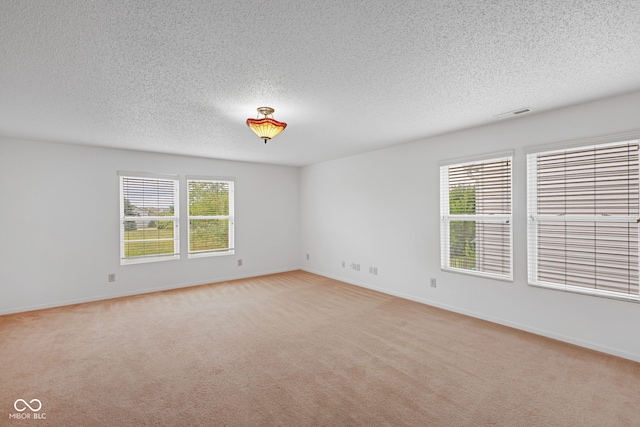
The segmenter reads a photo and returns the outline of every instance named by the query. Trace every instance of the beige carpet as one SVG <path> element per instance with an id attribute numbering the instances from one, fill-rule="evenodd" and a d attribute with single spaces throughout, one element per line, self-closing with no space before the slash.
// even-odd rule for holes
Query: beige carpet
<path id="1" fill-rule="evenodd" d="M 0 317 L 0 425 L 106 426 L 508 426 L 640 426 L 640 364 L 371 291 L 301 271 L 133 297 Z M 16 399 L 40 399 L 45 420 L 10 418 Z"/>

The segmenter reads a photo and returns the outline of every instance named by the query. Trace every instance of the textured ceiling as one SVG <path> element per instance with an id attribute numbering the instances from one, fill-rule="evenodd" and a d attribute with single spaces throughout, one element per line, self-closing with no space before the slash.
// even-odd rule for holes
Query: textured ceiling
<path id="1" fill-rule="evenodd" d="M 305 165 L 494 121 L 497 114 L 529 106 L 537 112 L 640 89 L 640 0 L 454 0 L 377 0 L 165 1 L 9 0 L 0 2 L 0 135 L 38 140 L 66 142 L 276 164 Z M 289 124 L 285 131 L 266 145 L 245 126 L 246 117 L 256 117 L 256 108 L 264 104 L 276 108 L 274 117 Z"/>

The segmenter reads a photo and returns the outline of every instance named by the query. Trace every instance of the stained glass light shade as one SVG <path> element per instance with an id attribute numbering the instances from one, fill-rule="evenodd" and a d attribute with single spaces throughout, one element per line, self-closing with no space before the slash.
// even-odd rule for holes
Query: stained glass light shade
<path id="1" fill-rule="evenodd" d="M 266 117 L 268 115 L 273 113 L 274 109 L 267 107 L 261 107 L 257 109 L 261 114 L 265 115 L 265 117 L 256 119 L 249 118 L 246 122 L 247 126 L 261 138 L 265 143 L 277 135 L 285 129 L 287 125 L 286 123 L 277 121 L 275 119 Z"/>

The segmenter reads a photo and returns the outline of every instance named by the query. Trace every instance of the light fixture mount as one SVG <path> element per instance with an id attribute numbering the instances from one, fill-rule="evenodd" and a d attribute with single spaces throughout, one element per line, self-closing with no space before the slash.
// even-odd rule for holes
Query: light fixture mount
<path id="1" fill-rule="evenodd" d="M 269 107 L 260 107 L 256 109 L 259 113 L 265 116 L 272 115 L 275 111 L 273 108 Z"/>
<path id="2" fill-rule="evenodd" d="M 254 119 L 250 118 L 246 120 L 247 126 L 262 139 L 266 142 L 276 136 L 286 128 L 287 124 L 283 122 L 276 121 L 273 117 L 269 118 L 268 116 L 272 116 L 275 110 L 270 107 L 265 106 L 257 108 L 258 113 L 263 115 L 265 117 Z"/>

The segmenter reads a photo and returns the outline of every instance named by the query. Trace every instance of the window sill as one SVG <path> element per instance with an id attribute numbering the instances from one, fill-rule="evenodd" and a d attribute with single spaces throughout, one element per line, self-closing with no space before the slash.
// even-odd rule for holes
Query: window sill
<path id="1" fill-rule="evenodd" d="M 212 252 L 208 252 L 198 253 L 188 254 L 188 259 L 202 258 L 215 257 L 226 256 L 235 254 L 235 250 L 230 250 L 228 251 Z"/>
<path id="2" fill-rule="evenodd" d="M 441 267 L 441 271 L 477 277 L 485 278 L 507 282 L 513 283 L 513 277 L 481 272 L 477 271 L 461 269 Z"/>
<path id="3" fill-rule="evenodd" d="M 120 265 L 128 265 L 148 263 L 168 261 L 176 260 L 180 260 L 180 255 L 171 255 L 173 256 L 151 257 L 140 258 L 130 259 L 120 259 Z"/>
<path id="4" fill-rule="evenodd" d="M 567 292 L 567 293 L 591 296 L 629 302 L 640 303 L 640 296 L 635 295 L 631 295 L 607 291 L 595 290 L 567 285 L 559 285 L 548 283 L 533 282 L 529 281 L 528 285 L 533 287 L 558 291 Z"/>

